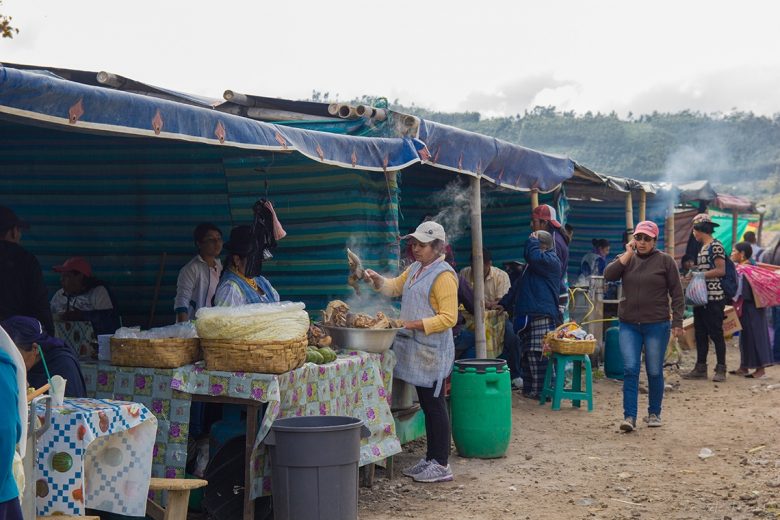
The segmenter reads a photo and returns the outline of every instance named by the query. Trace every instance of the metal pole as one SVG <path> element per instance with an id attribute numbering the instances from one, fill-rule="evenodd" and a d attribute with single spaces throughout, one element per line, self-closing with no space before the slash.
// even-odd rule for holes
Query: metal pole
<path id="1" fill-rule="evenodd" d="M 474 287 L 474 310 L 475 332 L 475 342 L 476 358 L 487 358 L 487 349 L 484 319 L 485 315 L 484 276 L 482 231 L 481 222 L 481 197 L 480 178 L 471 176 L 471 220 L 472 268 Z"/>

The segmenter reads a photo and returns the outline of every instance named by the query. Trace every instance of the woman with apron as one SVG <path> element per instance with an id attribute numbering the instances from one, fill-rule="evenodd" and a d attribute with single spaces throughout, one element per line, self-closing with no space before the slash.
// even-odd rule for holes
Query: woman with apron
<path id="1" fill-rule="evenodd" d="M 446 400 L 442 388 L 444 379 L 449 375 L 454 359 L 454 345 L 452 329 L 457 319 L 457 279 L 455 271 L 445 260 L 446 235 L 442 226 L 430 220 L 420 224 L 415 232 L 401 238 L 410 240 L 415 260 L 398 278 L 387 279 L 370 269 L 366 270 L 366 278 L 372 282 L 375 289 L 390 297 L 401 296 L 401 318 L 405 327 L 398 332 L 393 347 L 397 360 L 394 376 L 415 386 L 425 418 L 427 439 L 427 456 L 402 472 L 418 482 L 444 482 L 453 480 L 453 475 L 448 460 L 450 449 L 450 431 Z"/>

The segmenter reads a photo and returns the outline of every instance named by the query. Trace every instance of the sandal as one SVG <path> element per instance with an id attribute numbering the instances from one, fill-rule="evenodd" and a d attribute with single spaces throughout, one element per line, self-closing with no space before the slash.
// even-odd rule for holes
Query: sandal
<path id="1" fill-rule="evenodd" d="M 747 377 L 749 373 L 749 371 L 747 370 L 737 369 L 739 370 L 730 370 L 728 373 L 732 375 L 739 375 Z"/>
<path id="2" fill-rule="evenodd" d="M 765 379 L 768 377 L 765 373 L 757 376 L 753 373 L 749 373 L 751 374 L 747 374 L 743 377 L 749 378 L 756 379 Z"/>

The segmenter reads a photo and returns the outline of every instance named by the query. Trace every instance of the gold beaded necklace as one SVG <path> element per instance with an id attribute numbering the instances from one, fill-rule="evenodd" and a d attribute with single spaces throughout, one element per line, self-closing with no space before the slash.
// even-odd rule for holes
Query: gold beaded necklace
<path id="1" fill-rule="evenodd" d="M 241 273 L 234 267 L 231 267 L 231 271 L 248 284 L 254 290 L 259 293 L 264 294 L 259 287 L 254 279 L 246 277 Z"/>

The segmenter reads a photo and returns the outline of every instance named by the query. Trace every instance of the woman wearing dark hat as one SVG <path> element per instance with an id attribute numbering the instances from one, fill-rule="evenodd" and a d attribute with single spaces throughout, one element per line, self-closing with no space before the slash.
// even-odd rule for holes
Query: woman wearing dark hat
<path id="1" fill-rule="evenodd" d="M 713 237 L 714 228 L 718 226 L 707 213 L 700 213 L 693 218 L 693 236 L 702 245 L 697 257 L 696 267 L 698 276 L 704 276 L 707 287 L 707 305 L 694 307 L 694 322 L 697 353 L 697 360 L 694 369 L 682 376 L 686 379 L 707 379 L 707 359 L 710 339 L 714 343 L 717 362 L 713 382 L 721 382 L 726 380 L 726 346 L 723 332 L 726 298 L 721 282 L 726 273 L 726 252 L 722 243 Z"/>
<path id="2" fill-rule="evenodd" d="M 247 265 L 247 258 L 249 254 L 252 242 L 251 228 L 247 225 L 234 227 L 231 231 L 229 241 L 224 245 L 224 249 L 228 251 L 228 255 L 222 277 L 214 298 L 214 306 L 234 306 L 257 303 L 271 303 L 280 301 L 279 295 L 268 280 L 262 276 L 251 278 L 245 276 Z"/>
<path id="3" fill-rule="evenodd" d="M 65 396 L 81 398 L 86 397 L 86 388 L 78 359 L 74 351 L 61 340 L 50 336 L 45 332 L 40 322 L 35 318 L 23 316 L 14 316 L 0 322 L 19 350 L 26 365 L 28 385 L 38 389 L 48 382 L 46 368 L 51 376 L 58 375 L 67 380 Z M 45 362 L 45 367 L 40 357 L 37 346 L 40 346 Z"/>

